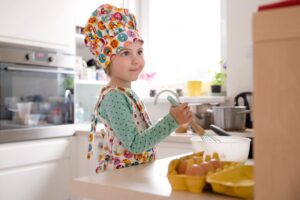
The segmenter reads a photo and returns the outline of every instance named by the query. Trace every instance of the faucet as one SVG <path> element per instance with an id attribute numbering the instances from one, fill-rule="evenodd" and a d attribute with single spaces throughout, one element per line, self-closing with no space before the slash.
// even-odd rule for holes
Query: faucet
<path id="1" fill-rule="evenodd" d="M 158 100 L 158 98 L 162 93 L 169 92 L 173 94 L 176 98 L 178 102 L 180 102 L 179 99 L 179 97 L 177 93 L 176 94 L 173 90 L 167 89 L 163 89 L 165 90 L 161 90 L 155 97 L 154 101 L 154 105 L 156 105 Z"/>

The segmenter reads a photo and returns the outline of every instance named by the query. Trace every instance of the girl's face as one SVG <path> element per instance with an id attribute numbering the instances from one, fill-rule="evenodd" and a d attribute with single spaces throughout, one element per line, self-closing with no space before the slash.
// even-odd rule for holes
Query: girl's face
<path id="1" fill-rule="evenodd" d="M 145 64 L 142 45 L 142 42 L 138 41 L 137 41 L 128 46 L 123 48 L 118 54 L 112 57 L 112 61 L 109 67 L 111 81 L 112 81 L 120 86 L 130 86 L 131 81 L 135 81 L 136 80 L 143 69 Z"/>

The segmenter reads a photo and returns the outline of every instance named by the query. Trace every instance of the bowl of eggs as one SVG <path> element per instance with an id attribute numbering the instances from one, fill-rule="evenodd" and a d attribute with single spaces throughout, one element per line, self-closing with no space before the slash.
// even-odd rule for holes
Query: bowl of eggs
<path id="1" fill-rule="evenodd" d="M 248 138 L 233 136 L 205 136 L 208 137 L 213 137 L 208 140 L 207 137 L 205 140 L 203 137 L 199 136 L 195 136 L 190 139 L 194 150 L 194 152 L 204 151 L 206 155 L 207 154 L 213 154 L 211 153 L 217 152 L 221 161 L 227 161 L 245 163 L 247 160 L 249 155 L 250 145 L 250 141 L 252 141 Z"/>

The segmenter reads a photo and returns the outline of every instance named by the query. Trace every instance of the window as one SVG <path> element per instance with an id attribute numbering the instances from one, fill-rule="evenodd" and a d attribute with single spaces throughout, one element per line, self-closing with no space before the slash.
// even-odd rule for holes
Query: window
<path id="1" fill-rule="evenodd" d="M 152 83 L 161 86 L 180 83 L 185 84 L 187 80 L 201 80 L 205 82 L 210 81 L 211 74 L 208 74 L 209 70 L 216 71 L 220 70 L 219 62 L 221 59 L 221 4 L 220 0 L 209 1 L 189 0 L 150 0 L 142 2 L 148 4 L 141 7 L 141 17 L 141 29 L 145 42 L 146 63 L 145 72 L 149 73 L 156 72 L 156 75 Z"/>

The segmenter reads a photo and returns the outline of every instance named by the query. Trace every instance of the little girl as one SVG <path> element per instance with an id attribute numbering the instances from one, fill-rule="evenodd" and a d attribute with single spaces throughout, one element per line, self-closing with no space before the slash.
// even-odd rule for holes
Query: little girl
<path id="1" fill-rule="evenodd" d="M 97 122 L 102 122 L 105 127 L 105 132 L 100 133 L 100 141 L 98 145 L 98 165 L 96 169 L 96 173 L 108 169 L 117 169 L 149 162 L 155 160 L 155 145 L 172 133 L 178 125 L 187 123 L 191 120 L 192 114 L 187 103 L 180 104 L 179 106 L 170 108 L 170 112 L 161 120 L 156 125 L 152 125 L 143 103 L 131 88 L 131 82 L 136 80 L 143 69 L 145 64 L 143 53 L 143 42 L 137 30 L 135 16 L 126 9 L 121 8 L 117 8 L 108 4 L 104 4 L 97 8 L 89 19 L 85 29 L 85 43 L 96 57 L 98 63 L 104 68 L 106 73 L 110 76 L 110 81 L 108 85 L 101 90 L 99 97 L 97 101 L 92 119 L 91 131 L 89 135 L 89 145 L 87 158 L 91 159 L 93 153 L 92 148 Z"/>

